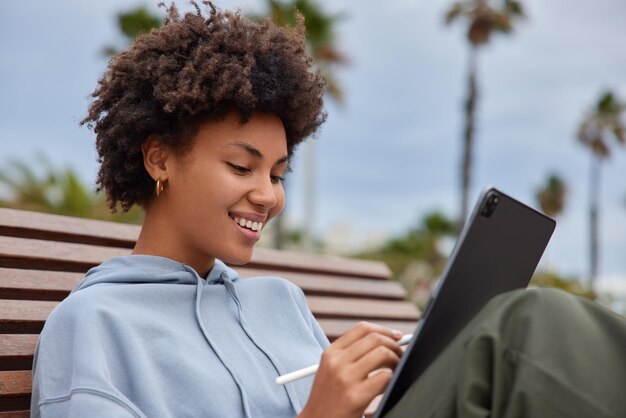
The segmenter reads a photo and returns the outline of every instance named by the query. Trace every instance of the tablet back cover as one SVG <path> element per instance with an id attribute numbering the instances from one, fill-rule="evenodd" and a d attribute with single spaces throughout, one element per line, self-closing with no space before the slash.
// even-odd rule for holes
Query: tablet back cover
<path id="1" fill-rule="evenodd" d="M 555 221 L 494 188 L 490 188 L 483 192 L 456 245 L 438 284 L 433 293 L 416 331 L 416 335 L 411 342 L 397 367 L 375 416 L 380 417 L 389 411 L 409 388 L 461 330 L 491 298 L 502 293 L 527 286 L 555 228 Z"/>

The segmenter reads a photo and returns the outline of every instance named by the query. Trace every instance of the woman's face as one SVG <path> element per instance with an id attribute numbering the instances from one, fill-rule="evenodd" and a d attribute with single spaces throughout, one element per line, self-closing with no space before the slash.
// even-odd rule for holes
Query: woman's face
<path id="1" fill-rule="evenodd" d="M 222 120 L 208 122 L 201 125 L 193 141 L 191 150 L 182 157 L 169 155 L 167 159 L 167 180 L 164 193 L 157 199 L 159 205 L 164 205 L 169 230 L 173 236 L 161 238 L 171 240 L 179 254 L 177 258 L 197 269 L 201 274 L 213 264 L 215 258 L 234 264 L 243 264 L 250 260 L 253 248 L 270 219 L 280 213 L 284 205 L 284 194 L 282 178 L 288 162 L 286 135 L 282 122 L 277 116 L 257 113 L 245 124 L 241 124 L 238 113 L 233 112 Z"/>

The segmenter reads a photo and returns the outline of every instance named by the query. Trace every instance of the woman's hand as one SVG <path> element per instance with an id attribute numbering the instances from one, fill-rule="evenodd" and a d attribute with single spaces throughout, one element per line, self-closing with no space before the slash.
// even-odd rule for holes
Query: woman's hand
<path id="1" fill-rule="evenodd" d="M 308 402 L 299 416 L 301 418 L 361 418 L 365 410 L 374 397 L 382 393 L 390 380 L 393 370 L 399 361 L 402 351 L 396 342 L 402 337 L 402 333 L 369 322 L 360 322 L 349 331 L 333 342 L 324 352 L 316 375 Z"/>

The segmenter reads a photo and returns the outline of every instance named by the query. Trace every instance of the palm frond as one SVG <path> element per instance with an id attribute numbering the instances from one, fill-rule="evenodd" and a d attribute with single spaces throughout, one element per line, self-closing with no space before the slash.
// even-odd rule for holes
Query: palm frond
<path id="1" fill-rule="evenodd" d="M 616 111 L 618 107 L 617 102 L 614 95 L 611 91 L 605 91 L 601 96 L 598 101 L 596 106 L 596 110 L 598 114 L 610 114 Z"/>
<path id="2" fill-rule="evenodd" d="M 520 1 L 516 0 L 501 0 L 496 8 L 484 0 L 466 0 L 454 2 L 446 12 L 445 17 L 446 24 L 450 24 L 455 21 L 463 18 L 468 22 L 467 40 L 474 46 L 481 46 L 488 43 L 493 32 L 506 33 L 512 32 L 514 27 L 514 20 L 525 17 L 524 9 Z"/>
<path id="3" fill-rule="evenodd" d="M 522 3 L 516 0 L 506 0 L 505 2 L 505 6 L 504 8 L 506 13 L 511 16 L 518 17 L 526 17 L 524 8 L 523 7 Z"/>
<path id="4" fill-rule="evenodd" d="M 623 145 L 626 145 L 626 128 L 622 122 L 620 121 L 622 120 L 617 120 L 614 124 L 612 131 L 613 134 L 619 143 Z"/>
<path id="5" fill-rule="evenodd" d="M 459 2 L 454 2 L 450 8 L 446 13 L 445 18 L 445 22 L 448 26 L 459 18 L 465 13 L 465 9 L 463 4 Z"/>
<path id="6" fill-rule="evenodd" d="M 161 27 L 162 21 L 160 18 L 154 15 L 144 6 L 140 6 L 127 12 L 119 13 L 117 18 L 120 30 L 128 40 L 133 40 L 140 34 L 149 32 L 152 29 Z"/>
<path id="7" fill-rule="evenodd" d="M 611 153 L 610 136 L 614 137 L 616 143 L 622 145 L 626 144 L 626 127 L 622 119 L 626 106 L 618 100 L 617 96 L 611 91 L 605 91 L 600 96 L 593 109 L 585 117 L 581 123 L 577 135 L 577 139 L 584 145 L 590 148 L 593 153 L 604 158 L 609 157 Z"/>
<path id="8" fill-rule="evenodd" d="M 160 28 L 163 24 L 162 19 L 148 10 L 145 6 L 140 6 L 128 11 L 118 13 L 117 18 L 117 24 L 118 28 L 125 40 L 126 45 L 122 45 L 122 49 L 127 46 L 138 36 L 149 31 L 154 28 Z M 107 45 L 101 49 L 102 56 L 108 58 L 120 53 L 121 49 L 113 45 Z"/>
<path id="9" fill-rule="evenodd" d="M 556 216 L 561 213 L 564 207 L 566 194 L 567 189 L 563 180 L 558 175 L 553 173 L 549 176 L 546 184 L 536 192 L 536 198 L 543 212 L 550 216 Z"/>

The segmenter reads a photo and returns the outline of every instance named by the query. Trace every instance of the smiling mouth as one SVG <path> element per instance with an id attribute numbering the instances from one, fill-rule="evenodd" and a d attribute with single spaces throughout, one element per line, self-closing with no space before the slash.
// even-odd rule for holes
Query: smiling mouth
<path id="1" fill-rule="evenodd" d="M 263 222 L 253 221 L 242 217 L 236 216 L 231 216 L 231 218 L 236 224 L 242 228 L 244 228 L 252 231 L 259 232 L 261 231 L 264 225 L 264 223 Z"/>

